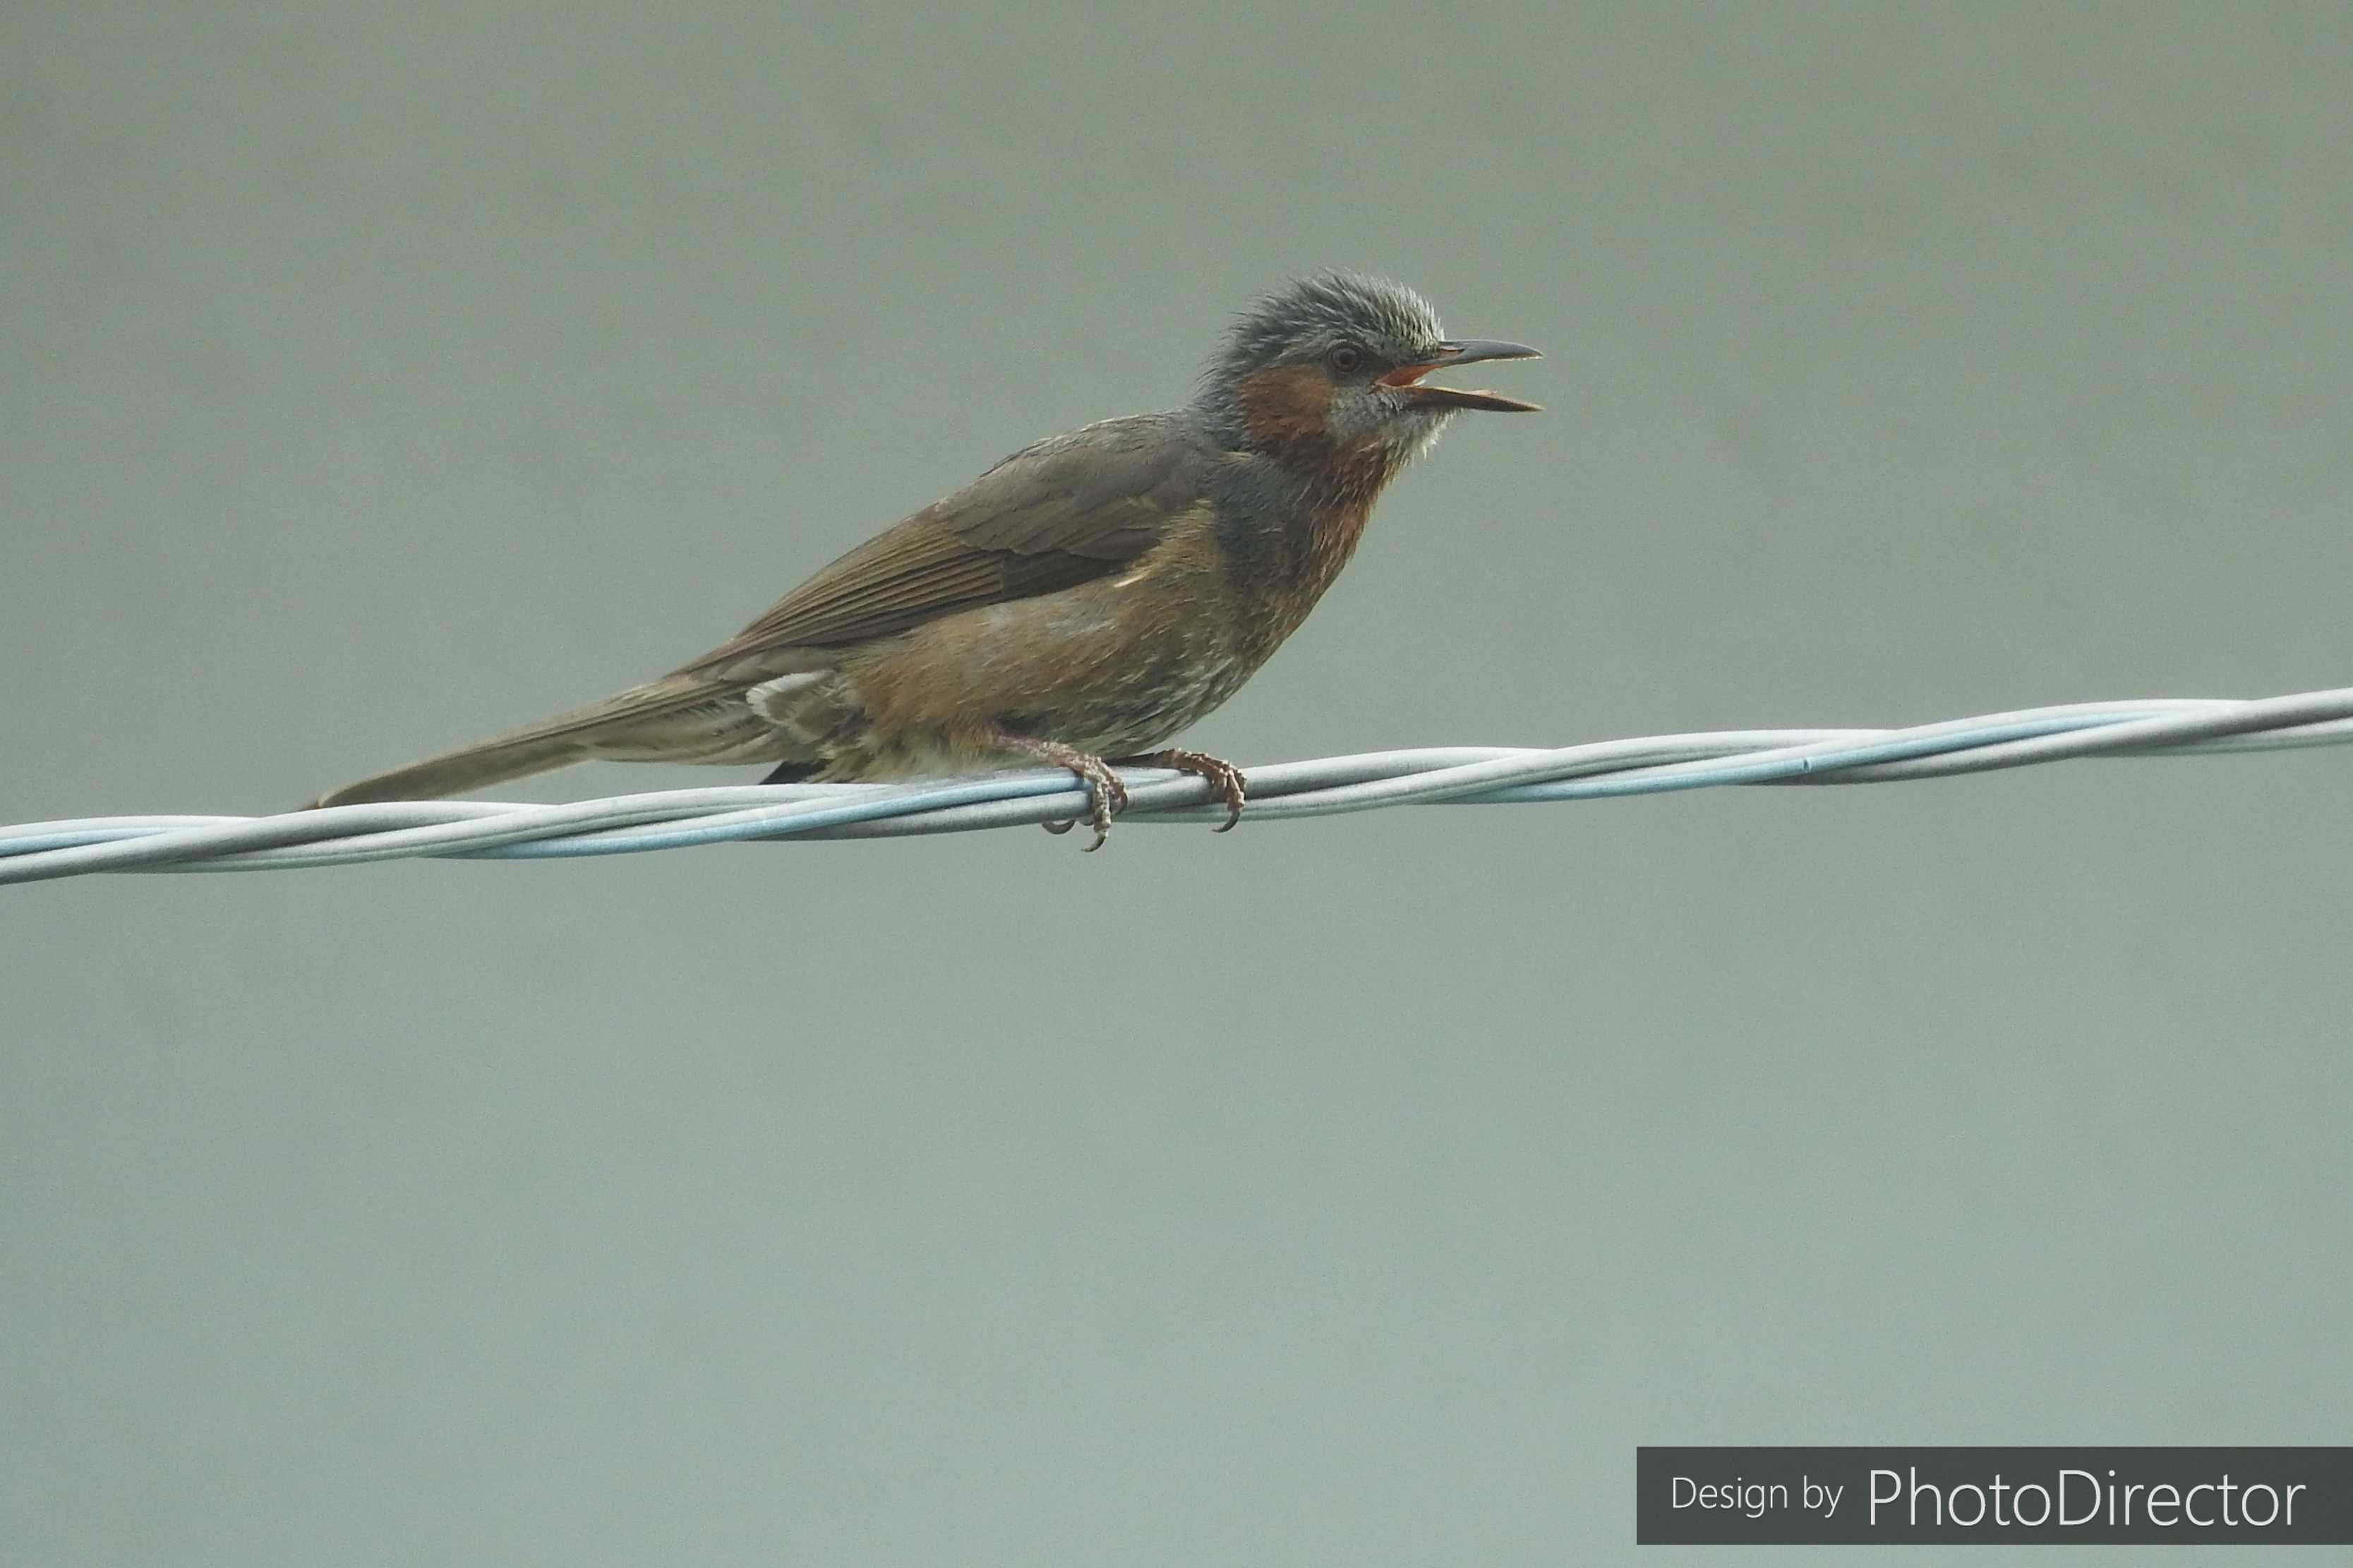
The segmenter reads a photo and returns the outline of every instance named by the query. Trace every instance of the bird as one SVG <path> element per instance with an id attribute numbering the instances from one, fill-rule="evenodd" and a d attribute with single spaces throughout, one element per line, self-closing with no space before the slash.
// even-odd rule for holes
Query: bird
<path id="1" fill-rule="evenodd" d="M 1482 362 L 1542 357 L 1516 342 L 1448 337 L 1434 309 L 1409 287 L 1356 272 L 1327 269 L 1290 279 L 1237 315 L 1182 407 L 1093 423 L 1028 447 L 819 570 L 733 637 L 669 673 L 599 701 L 329 792 L 318 807 L 459 795 L 591 759 L 776 765 L 762 783 L 871 781 L 1039 764 L 1068 770 L 1083 784 L 1094 850 L 1128 799 L 1113 766 L 1165 767 L 1204 778 L 1232 827 L 1247 801 L 1247 778 L 1229 762 L 1167 743 L 1232 695 L 1302 623 L 1353 554 L 1382 489 L 1462 411 L 1537 412 L 1537 404 L 1426 382 L 1430 374 Z"/>

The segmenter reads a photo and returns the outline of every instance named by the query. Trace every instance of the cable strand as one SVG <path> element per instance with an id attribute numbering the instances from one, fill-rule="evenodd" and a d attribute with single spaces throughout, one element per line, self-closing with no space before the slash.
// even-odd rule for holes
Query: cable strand
<path id="1" fill-rule="evenodd" d="M 1609 798 L 1732 785 L 1887 783 L 1943 777 L 2080 758 L 2191 755 L 2353 743 L 2353 687 L 2255 700 L 2166 699 L 2055 705 L 1895 729 L 1754 730 L 1641 737 L 1556 748 L 1430 747 L 1336 756 L 1250 768 L 1246 823 L 1356 812 L 1405 805 L 1515 805 Z M 530 859 L 580 858 L 758 839 L 880 837 L 972 831 L 1083 817 L 1086 795 L 1061 772 L 1029 770 L 905 784 L 742 785 L 652 792 L 555 805 L 463 801 L 396 802 L 331 807 L 259 817 L 153 814 L 0 826 L 0 885 L 109 872 L 287 869 L 406 858 Z M 1130 769 L 1127 822 L 1213 824 L 1224 816 L 1203 779 L 1162 769 Z"/>

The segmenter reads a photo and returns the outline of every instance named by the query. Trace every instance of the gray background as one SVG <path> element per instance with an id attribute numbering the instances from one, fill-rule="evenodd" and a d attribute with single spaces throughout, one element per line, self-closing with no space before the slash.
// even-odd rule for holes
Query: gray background
<path id="1" fill-rule="evenodd" d="M 1407 811 L 1238 831 L 1129 827 L 1095 857 L 1032 831 L 922 843 L 737 847 L 555 866 L 411 864 L 264 877 L 88 879 L 0 894 L 0 1533 L 27 1563 L 1539 1563 L 1629 1558 L 1638 1442 L 2343 1442 L 2348 1374 L 2346 755 L 2097 763 L 1902 788 L 1728 792 L 1579 807 Z M 1227 314 L 1291 270 L 1352 263 L 1413 280 L 1461 331 L 1525 338 L 1552 355 L 1491 378 L 1550 412 L 1462 424 L 1387 500 L 1357 563 L 1293 644 L 1194 739 L 1244 763 L 1421 742 L 1555 743 L 1701 727 L 1905 722 L 2077 698 L 2271 694 L 2346 682 L 2353 487 L 2353 19 L 2342 6 L 1160 7 L 817 17 L 777 7 L 17 5 L 0 10 L 0 639 L 8 729 L 0 821 L 145 811 L 259 811 L 668 668 L 735 628 L 810 568 L 1039 435 L 1181 398 Z M 516 789 L 549 798 L 751 775 L 606 766 Z"/>

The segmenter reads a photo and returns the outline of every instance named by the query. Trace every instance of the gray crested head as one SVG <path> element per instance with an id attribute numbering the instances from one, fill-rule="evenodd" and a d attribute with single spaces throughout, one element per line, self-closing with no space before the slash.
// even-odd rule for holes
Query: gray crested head
<path id="1" fill-rule="evenodd" d="M 1267 295 L 1236 319 L 1224 345 L 1205 370 L 1195 407 L 1232 445 L 1304 457 L 1320 448 L 1377 451 L 1398 464 L 1424 450 L 1454 413 L 1471 409 L 1521 411 L 1535 406 L 1498 395 L 1422 384 L 1421 377 L 1433 370 L 1489 359 L 1535 357 L 1535 351 L 1512 342 L 1448 340 L 1437 312 L 1420 294 L 1403 284 L 1349 271 L 1327 270 L 1299 279 Z"/>
<path id="2" fill-rule="evenodd" d="M 1208 379 L 1238 381 L 1252 372 L 1299 358 L 1317 358 L 1335 345 L 1353 341 L 1377 356 L 1384 353 L 1402 363 L 1414 353 L 1435 353 L 1445 335 L 1438 313 L 1421 295 L 1405 285 L 1354 272 L 1329 269 L 1297 279 L 1267 295 L 1236 319 L 1224 349 L 1208 369 Z"/>

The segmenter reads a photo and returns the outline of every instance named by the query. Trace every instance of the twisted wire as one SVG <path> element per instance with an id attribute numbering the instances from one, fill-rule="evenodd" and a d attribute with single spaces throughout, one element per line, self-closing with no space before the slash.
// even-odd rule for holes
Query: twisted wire
<path id="1" fill-rule="evenodd" d="M 2084 757 L 2177 755 L 2353 742 L 2353 687 L 2251 700 L 2170 699 L 2069 704 L 1982 715 L 1900 729 L 1746 730 L 1642 737 L 1551 749 L 1461 747 L 1387 751 L 1250 767 L 1246 824 L 1416 804 L 1483 805 L 1566 802 L 1738 784 L 1878 783 L 1940 777 Z M 1027 771 L 913 784 L 744 785 L 651 792 L 559 805 L 443 801 L 363 804 L 259 816 L 159 816 L 83 818 L 0 826 L 0 884 L 105 872 L 288 869 L 405 858 L 535 859 L 629 853 L 748 839 L 878 837 L 968 831 L 1083 818 L 1086 795 L 1062 771 Z M 1199 824 L 1223 820 L 1204 780 L 1163 770 L 1124 770 L 1131 799 L 1122 822 Z"/>

